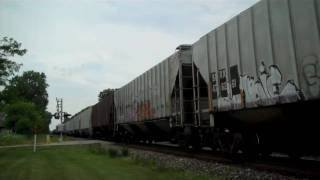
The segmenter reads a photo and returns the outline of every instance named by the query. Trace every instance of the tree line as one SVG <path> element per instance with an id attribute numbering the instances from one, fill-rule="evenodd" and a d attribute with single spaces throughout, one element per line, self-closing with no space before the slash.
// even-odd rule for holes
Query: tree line
<path id="1" fill-rule="evenodd" d="M 23 72 L 21 75 L 17 75 L 22 65 L 17 63 L 12 59 L 16 56 L 22 56 L 26 54 L 27 50 L 22 48 L 20 43 L 12 38 L 4 37 L 0 39 L 0 86 L 4 87 L 2 91 L 0 89 L 0 114 L 2 114 L 0 117 L 4 117 L 4 124 L 5 128 L 17 133 L 29 134 L 36 133 L 45 133 L 49 131 L 49 125 L 51 122 L 51 113 L 47 111 L 48 99 L 48 95 L 47 91 L 48 85 L 46 81 L 46 76 L 43 72 L 27 71 Z"/>

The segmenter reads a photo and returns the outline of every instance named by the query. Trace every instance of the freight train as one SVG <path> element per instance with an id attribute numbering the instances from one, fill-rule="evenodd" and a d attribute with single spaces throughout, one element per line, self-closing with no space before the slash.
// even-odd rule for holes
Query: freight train
<path id="1" fill-rule="evenodd" d="M 149 143 L 163 141 L 168 141 L 178 144 L 184 148 L 198 149 L 204 146 L 230 154 L 240 153 L 268 155 L 272 152 L 284 152 L 295 158 L 305 154 L 320 154 L 318 145 L 320 134 L 319 128 L 320 68 L 320 0 L 262 0 L 256 4 L 207 34 L 191 45 L 180 45 L 172 55 L 122 87 L 109 94 L 100 102 L 81 111 L 65 122 L 60 130 L 68 134 L 105 138 L 127 142 L 144 142 Z"/>

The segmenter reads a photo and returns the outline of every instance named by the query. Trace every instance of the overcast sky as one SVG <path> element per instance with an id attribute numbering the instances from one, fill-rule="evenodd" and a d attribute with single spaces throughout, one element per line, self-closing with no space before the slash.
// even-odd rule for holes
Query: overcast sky
<path id="1" fill-rule="evenodd" d="M 55 98 L 59 97 L 64 99 L 64 110 L 72 114 L 76 113 L 86 106 L 96 104 L 99 91 L 108 88 L 117 88 L 122 86 L 167 57 L 174 52 L 175 48 L 180 44 L 192 44 L 202 36 L 257 2 L 259 0 L 0 0 L 0 37 L 6 36 L 12 37 L 23 44 L 28 51 L 26 55 L 15 60 L 24 64 L 20 72 L 31 70 L 43 72 L 47 75 L 49 99 L 48 110 L 53 113 L 57 110 Z M 54 128 L 58 121 L 54 120 L 50 127 Z"/>

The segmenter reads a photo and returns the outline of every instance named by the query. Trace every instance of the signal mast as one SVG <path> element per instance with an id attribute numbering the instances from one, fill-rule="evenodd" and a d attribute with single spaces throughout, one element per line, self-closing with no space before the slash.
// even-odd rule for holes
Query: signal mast
<path id="1" fill-rule="evenodd" d="M 56 119 L 60 119 L 61 124 L 64 130 L 64 126 L 63 123 L 70 117 L 68 116 L 72 116 L 68 113 L 63 111 L 63 99 L 61 98 L 56 98 L 57 106 L 56 105 L 57 111 L 54 115 L 55 120 Z M 63 130 L 60 131 L 60 136 L 59 141 L 62 142 L 63 142 Z"/>

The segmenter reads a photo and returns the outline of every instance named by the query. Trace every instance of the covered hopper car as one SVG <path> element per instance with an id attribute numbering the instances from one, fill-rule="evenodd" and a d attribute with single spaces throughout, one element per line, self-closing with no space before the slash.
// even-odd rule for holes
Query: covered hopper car
<path id="1" fill-rule="evenodd" d="M 289 152 L 293 155 L 297 155 L 307 151 L 319 152 L 317 141 L 320 136 L 318 129 L 320 86 L 320 63 L 319 8 L 320 2 L 316 0 L 263 0 L 204 36 L 200 40 L 193 44 L 193 61 L 195 94 L 195 126 L 202 127 L 215 127 L 214 132 L 208 133 L 207 128 L 201 128 L 201 137 L 214 137 L 218 139 L 203 140 L 210 144 L 231 151 L 250 148 L 268 153 L 275 150 Z M 229 139 L 222 143 L 221 139 Z M 202 88 L 208 90 L 202 93 Z"/>
<path id="2" fill-rule="evenodd" d="M 169 141 L 176 143 L 185 148 L 193 148 L 197 149 L 204 146 L 227 153 L 268 154 L 275 151 L 284 152 L 292 156 L 299 156 L 305 154 L 319 154 L 320 150 L 317 142 L 320 136 L 318 118 L 320 91 L 320 2 L 316 0 L 262 0 L 229 21 L 205 35 L 192 45 L 182 45 L 177 48 L 176 52 L 160 63 L 106 97 L 106 99 L 92 107 L 92 115 L 85 116 L 90 119 L 88 134 L 128 142 L 140 142 Z M 79 127 L 79 132 L 86 132 L 87 128 L 72 125 L 78 123 L 76 117 L 65 123 L 65 131 L 70 132 Z"/>
<path id="3" fill-rule="evenodd" d="M 92 112 L 92 106 L 88 106 L 88 107 L 84 109 L 77 113 L 64 123 L 64 132 L 68 134 L 73 135 L 85 137 L 88 137 L 92 135 L 92 122 L 91 118 Z"/>

